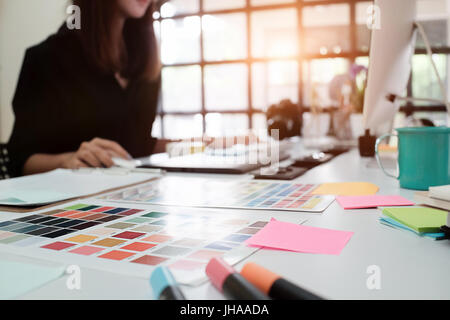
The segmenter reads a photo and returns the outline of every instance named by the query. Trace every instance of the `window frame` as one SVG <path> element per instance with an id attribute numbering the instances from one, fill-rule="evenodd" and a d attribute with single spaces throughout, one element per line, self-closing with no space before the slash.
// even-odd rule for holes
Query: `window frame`
<path id="1" fill-rule="evenodd" d="M 369 51 L 360 51 L 357 47 L 357 36 L 356 7 L 358 3 L 366 2 L 371 0 L 296 0 L 291 3 L 286 3 L 255 6 L 251 6 L 251 0 L 246 0 L 246 5 L 241 8 L 226 9 L 210 11 L 204 11 L 203 0 L 199 0 L 199 11 L 194 13 L 181 14 L 170 17 L 159 17 L 154 21 L 159 21 L 160 25 L 163 20 L 174 19 L 182 19 L 188 17 L 200 17 L 200 61 L 189 63 L 162 64 L 162 68 L 171 67 L 199 66 L 201 70 L 201 111 L 188 111 L 184 112 L 164 111 L 161 93 L 158 115 L 161 121 L 161 136 L 165 137 L 164 117 L 168 115 L 181 116 L 202 114 L 203 132 L 206 133 L 206 115 L 214 113 L 227 114 L 246 114 L 248 118 L 248 128 L 252 129 L 252 119 L 254 114 L 265 114 L 253 106 L 252 67 L 254 63 L 265 63 L 275 61 L 296 61 L 298 65 L 298 103 L 305 112 L 309 111 L 310 107 L 303 104 L 304 93 L 303 64 L 315 59 L 346 58 L 350 64 L 355 63 L 356 57 L 369 57 Z M 302 18 L 303 8 L 307 7 L 333 5 L 336 4 L 349 4 L 350 15 L 349 13 L 350 50 L 346 52 L 321 54 L 307 54 L 302 51 L 305 46 L 304 28 Z M 253 12 L 295 8 L 297 11 L 298 45 L 298 53 L 294 56 L 270 58 L 258 58 L 252 57 L 252 21 L 251 16 Z M 247 49 L 247 58 L 221 61 L 205 61 L 204 54 L 203 15 L 232 14 L 234 13 L 244 13 L 246 17 Z M 236 63 L 246 64 L 248 71 L 248 106 L 246 110 L 207 110 L 205 104 L 205 67 L 211 65 L 223 65 Z M 400 111 L 408 115 L 421 111 L 434 112 L 446 112 L 446 105 L 416 106 L 410 102 L 400 107 Z M 433 48 L 433 53 L 450 55 L 450 47 Z M 412 76 L 411 74 L 407 89 L 408 95 L 412 96 Z M 416 49 L 414 54 L 426 54 L 425 49 Z M 324 111 L 328 111 L 327 107 Z"/>

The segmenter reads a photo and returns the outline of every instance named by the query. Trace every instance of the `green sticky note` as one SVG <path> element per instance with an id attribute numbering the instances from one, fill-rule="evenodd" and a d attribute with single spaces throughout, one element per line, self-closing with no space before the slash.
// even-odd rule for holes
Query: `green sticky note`
<path id="1" fill-rule="evenodd" d="M 44 266 L 14 262 L 0 261 L 0 300 L 17 298 L 26 293 L 62 276 L 65 269 L 61 266 Z"/>
<path id="2" fill-rule="evenodd" d="M 390 208 L 383 208 L 383 214 L 391 218 L 420 233 L 429 233 L 440 232 L 440 227 L 446 224 L 447 216 L 447 211 L 444 211 L 436 209 L 423 207 L 395 207 Z"/>

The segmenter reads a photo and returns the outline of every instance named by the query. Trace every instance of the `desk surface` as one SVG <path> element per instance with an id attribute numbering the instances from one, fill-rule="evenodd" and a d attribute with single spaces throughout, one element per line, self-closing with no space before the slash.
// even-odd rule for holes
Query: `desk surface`
<path id="1" fill-rule="evenodd" d="M 381 225 L 378 221 L 380 213 L 377 209 L 357 210 L 343 210 L 335 201 L 322 215 L 313 215 L 305 213 L 285 213 L 267 211 L 267 218 L 274 217 L 287 221 L 300 221 L 307 218 L 306 225 L 350 231 L 355 232 L 353 237 L 339 256 L 308 254 L 271 250 L 260 250 L 246 260 L 259 263 L 290 280 L 329 299 L 450 299 L 450 276 L 448 269 L 450 262 L 450 241 L 434 241 Z M 66 286 L 67 277 L 63 277 L 21 297 L 23 299 L 151 299 L 151 293 L 147 280 L 122 276 L 111 273 L 87 269 L 82 269 L 81 290 L 68 290 Z M 387 177 L 380 170 L 368 165 L 373 159 L 360 158 L 356 150 L 335 158 L 330 162 L 315 168 L 296 180 L 311 183 L 350 181 L 365 181 L 377 184 L 380 188 L 379 194 L 398 194 L 412 200 L 414 191 L 401 189 L 397 181 Z M 209 282 L 201 286 L 193 288 L 183 288 L 188 299 L 223 299 L 223 297 Z M 369 290 L 366 284 L 368 277 L 367 268 L 373 265 L 379 266 L 381 273 L 381 290 Z M 16 261 L 32 261 L 31 259 L 0 253 L 0 258 Z M 242 262 L 235 267 L 239 270 L 244 266 Z M 238 213 L 243 211 L 232 210 Z"/>

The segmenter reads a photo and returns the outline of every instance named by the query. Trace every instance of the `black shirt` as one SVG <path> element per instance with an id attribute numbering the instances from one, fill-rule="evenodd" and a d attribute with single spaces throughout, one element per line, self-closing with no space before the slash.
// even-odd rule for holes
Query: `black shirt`
<path id="1" fill-rule="evenodd" d="M 156 140 L 151 137 L 152 124 L 155 118 L 160 87 L 160 79 L 154 81 L 146 80 L 130 80 L 127 88 L 123 90 L 113 74 L 107 74 L 89 63 L 83 52 L 81 42 L 77 35 L 63 26 L 57 34 L 51 36 L 39 45 L 27 49 L 13 101 L 13 110 L 15 114 L 15 123 L 8 147 L 11 159 L 12 175 L 16 176 L 22 174 L 24 164 L 30 156 L 37 153 L 54 154 L 76 151 L 82 142 L 98 137 L 115 141 L 121 145 L 134 157 L 150 156 Z"/>

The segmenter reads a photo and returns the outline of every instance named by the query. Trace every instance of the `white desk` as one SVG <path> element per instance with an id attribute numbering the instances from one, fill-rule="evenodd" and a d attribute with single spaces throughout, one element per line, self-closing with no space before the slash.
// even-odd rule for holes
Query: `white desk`
<path id="1" fill-rule="evenodd" d="M 335 201 L 322 215 L 294 213 L 285 215 L 285 220 L 294 220 L 308 219 L 306 225 L 330 228 L 356 232 L 339 256 L 307 254 L 270 250 L 260 250 L 245 261 L 253 261 L 261 264 L 300 285 L 330 299 L 450 299 L 450 275 L 447 268 L 450 264 L 450 241 L 434 241 L 381 225 L 378 221 L 379 211 L 375 209 L 365 210 L 343 210 Z M 146 280 L 86 269 L 82 269 L 82 289 L 71 291 L 66 288 L 66 277 L 61 278 L 21 297 L 25 299 L 147 299 L 151 298 L 150 288 Z M 354 150 L 312 170 L 297 179 L 300 182 L 310 182 L 314 183 L 346 181 L 365 181 L 377 184 L 380 188 L 380 194 L 399 194 L 412 200 L 413 191 L 400 189 L 397 181 L 384 176 L 381 170 L 367 167 L 368 159 L 360 158 L 358 152 Z M 183 288 L 188 299 L 223 299 L 222 295 L 208 283 L 197 288 Z M 381 270 L 381 290 L 369 290 L 365 284 L 370 275 L 366 273 L 369 265 L 378 265 Z M 17 257 L 0 253 L 0 259 L 30 261 L 26 258 Z M 267 218 L 273 216 L 280 217 L 280 213 L 267 211 Z M 243 262 L 235 266 L 239 271 Z"/>

